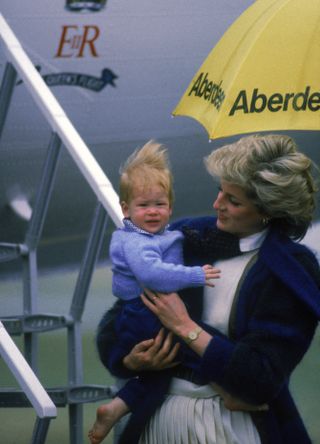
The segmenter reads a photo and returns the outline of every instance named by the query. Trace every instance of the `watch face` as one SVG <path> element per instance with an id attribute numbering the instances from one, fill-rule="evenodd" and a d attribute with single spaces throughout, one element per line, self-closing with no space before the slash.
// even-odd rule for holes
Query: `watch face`
<path id="1" fill-rule="evenodd" d="M 189 339 L 193 340 L 197 338 L 197 333 L 195 331 L 191 331 L 193 332 L 190 332 L 188 336 L 189 336 Z"/>

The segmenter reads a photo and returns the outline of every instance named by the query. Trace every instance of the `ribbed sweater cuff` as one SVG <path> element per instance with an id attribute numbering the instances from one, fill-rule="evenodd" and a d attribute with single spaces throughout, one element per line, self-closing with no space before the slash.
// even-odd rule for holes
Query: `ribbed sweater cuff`
<path id="1" fill-rule="evenodd" d="M 205 284 L 205 275 L 203 270 L 202 267 L 193 267 L 193 275 L 192 284 L 196 286 L 206 285 Z"/>

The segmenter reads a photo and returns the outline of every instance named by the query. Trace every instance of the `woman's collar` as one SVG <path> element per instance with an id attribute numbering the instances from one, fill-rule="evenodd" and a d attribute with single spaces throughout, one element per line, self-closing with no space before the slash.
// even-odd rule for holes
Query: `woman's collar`
<path id="1" fill-rule="evenodd" d="M 243 238 L 240 238 L 239 243 L 239 245 L 241 252 L 248 252 L 259 248 L 262 244 L 268 233 L 269 229 L 267 228 L 259 232 Z"/>

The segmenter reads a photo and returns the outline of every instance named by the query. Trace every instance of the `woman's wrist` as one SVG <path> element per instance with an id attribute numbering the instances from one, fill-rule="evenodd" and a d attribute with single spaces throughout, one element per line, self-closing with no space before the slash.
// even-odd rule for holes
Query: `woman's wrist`
<path id="1" fill-rule="evenodd" d="M 190 333 L 193 332 L 197 332 L 201 330 L 202 331 L 201 327 L 196 323 L 194 321 L 190 321 L 190 322 L 184 324 L 175 329 L 176 330 L 174 333 L 187 343 L 190 342 Z"/>
<path id="2" fill-rule="evenodd" d="M 203 355 L 208 345 L 212 340 L 213 336 L 208 333 L 204 330 L 196 323 L 192 321 L 192 322 L 186 324 L 180 327 L 177 334 L 190 348 L 200 356 Z"/>

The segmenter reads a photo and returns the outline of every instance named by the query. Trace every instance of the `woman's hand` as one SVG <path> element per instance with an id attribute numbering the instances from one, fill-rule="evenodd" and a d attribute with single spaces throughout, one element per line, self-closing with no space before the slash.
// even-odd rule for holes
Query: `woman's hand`
<path id="1" fill-rule="evenodd" d="M 165 330 L 162 328 L 155 339 L 146 340 L 141 342 L 134 347 L 128 355 L 123 358 L 123 363 L 128 369 L 136 372 L 139 371 L 151 370 L 156 371 L 173 367 L 179 364 L 179 362 L 175 361 L 180 345 L 180 343 L 172 344 L 173 335 L 171 332 L 165 336 Z"/>
<path id="2" fill-rule="evenodd" d="M 204 330 L 200 329 L 200 333 L 196 340 L 189 341 L 189 333 L 200 327 L 190 318 L 185 305 L 177 293 L 173 293 L 165 294 L 152 292 L 149 290 L 145 289 L 145 295 L 140 295 L 145 305 L 158 317 L 160 321 L 165 327 L 185 341 L 187 341 L 189 347 L 200 356 L 203 355 L 209 343 L 212 339 L 212 336 Z"/>
<path id="3" fill-rule="evenodd" d="M 177 293 L 161 294 L 163 293 L 156 293 L 149 290 L 145 289 L 145 294 L 142 294 L 141 297 L 144 303 L 159 319 L 162 324 L 171 331 L 176 334 L 179 334 L 180 328 L 192 323 L 184 303 Z"/>
<path id="4" fill-rule="evenodd" d="M 259 405 L 255 405 L 247 403 L 243 401 L 228 394 L 227 396 L 223 398 L 224 404 L 227 409 L 231 411 L 243 411 L 248 412 L 261 411 L 265 411 L 269 410 L 269 408 L 267 404 Z"/>
<path id="5" fill-rule="evenodd" d="M 213 383 L 212 382 L 212 386 L 216 392 L 220 395 L 223 400 L 225 406 L 228 410 L 233 411 L 245 411 L 249 412 L 258 411 L 267 411 L 269 408 L 267 404 L 257 405 L 251 404 L 243 401 L 233 396 L 222 388 L 222 387 L 217 384 Z"/>

